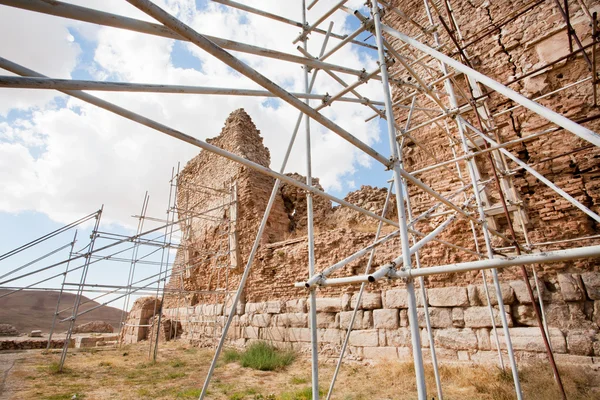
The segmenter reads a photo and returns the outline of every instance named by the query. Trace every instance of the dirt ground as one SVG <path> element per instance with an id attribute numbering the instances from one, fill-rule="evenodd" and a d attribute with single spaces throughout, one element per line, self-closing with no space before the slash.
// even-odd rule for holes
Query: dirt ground
<path id="1" fill-rule="evenodd" d="M 64 373 L 57 373 L 58 349 L 50 352 L 34 350 L 0 354 L 0 399 L 194 399 L 198 397 L 213 354 L 211 349 L 199 349 L 180 343 L 167 343 L 160 347 L 157 363 L 149 361 L 147 342 L 115 349 L 71 349 Z M 248 400 L 297 400 L 310 399 L 310 363 L 305 357 L 299 356 L 292 365 L 280 371 L 266 372 L 243 368 L 237 363 L 219 362 L 209 392 L 209 399 Z M 416 392 L 413 366 L 409 363 L 388 362 L 375 365 L 352 363 L 342 367 L 332 398 L 348 400 L 369 399 L 416 399 Z M 445 399 L 489 399 L 498 400 L 515 398 L 511 376 L 501 373 L 498 369 L 473 366 L 441 366 L 442 387 Z M 596 368 L 568 366 L 560 369 L 570 399 L 600 399 L 600 374 Z M 520 373 L 525 399 L 559 399 L 549 368 L 544 363 L 523 368 Z M 334 368 L 333 360 L 323 360 L 320 371 L 320 388 L 325 396 Z M 437 399 L 432 370 L 427 368 L 428 397 Z"/>

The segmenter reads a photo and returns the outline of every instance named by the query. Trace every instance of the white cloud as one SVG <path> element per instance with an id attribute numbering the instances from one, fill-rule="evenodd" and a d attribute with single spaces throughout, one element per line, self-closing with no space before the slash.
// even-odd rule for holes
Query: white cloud
<path id="1" fill-rule="evenodd" d="M 22 119 L 0 124 L 0 181 L 8 194 L 0 200 L 0 210 L 12 212 L 26 210 L 40 211 L 61 222 L 69 221 L 98 208 L 102 202 L 106 205 L 105 221 L 126 224 L 132 223 L 130 215 L 137 212 L 145 191 L 149 190 L 151 198 L 149 215 L 164 215 L 171 168 L 179 161 L 185 162 L 197 153 L 198 149 L 70 97 L 64 106 L 53 101 L 56 92 L 14 90 L 8 99 L 4 88 L 0 100 L 0 116 L 15 108 L 33 112 Z M 0 33 L 12 32 L 10 36 L 0 36 L 0 53 L 7 58 L 53 77 L 70 77 L 81 61 L 82 54 L 93 56 L 93 64 L 88 69 L 98 79 L 224 87 L 259 87 L 190 43 L 182 47 L 198 60 L 201 70 L 176 67 L 173 40 L 55 18 L 3 7 L 0 16 Z M 298 114 L 296 110 L 286 104 L 274 109 L 262 98 L 214 96 L 114 93 L 103 93 L 98 96 L 201 139 L 217 136 L 228 114 L 241 106 L 250 114 L 271 150 L 273 169 L 278 170 Z M 291 44 L 300 28 L 285 25 L 257 16 L 210 3 L 205 10 L 195 10 L 194 1 L 172 0 L 161 3 L 200 32 L 300 55 Z M 369 165 L 369 160 L 348 143 L 317 124 L 312 122 L 313 171 L 326 189 L 343 190 L 342 176 L 351 176 L 358 169 Z M 323 110 L 324 114 L 365 142 L 373 143 L 379 135 L 377 122 L 365 124 L 364 119 L 373 113 L 363 105 L 341 103 Z M 276 60 L 240 54 L 235 54 L 257 70 L 289 90 L 301 91 L 304 85 L 301 66 Z M 358 69 L 364 67 L 369 71 L 377 67 L 375 60 L 350 48 L 345 48 L 327 61 Z M 299 20 L 299 3 L 271 0 L 260 2 L 245 1 L 249 5 Z M 75 3 L 146 20 L 152 20 L 124 2 L 81 1 Z M 302 127 L 287 171 L 304 172 L 304 131 Z M 336 93 L 342 88 L 321 71 L 315 87 L 318 93 Z M 333 17 L 336 32 L 349 33 L 345 13 L 337 12 Z M 321 0 L 307 18 L 313 21 L 336 2 Z M 93 49 L 71 41 L 70 28 L 94 43 Z M 378 83 L 371 83 L 360 90 L 367 98 L 378 99 Z M 321 46 L 323 35 L 312 35 L 308 49 L 316 55 Z M 357 77 L 341 74 L 349 84 Z"/>

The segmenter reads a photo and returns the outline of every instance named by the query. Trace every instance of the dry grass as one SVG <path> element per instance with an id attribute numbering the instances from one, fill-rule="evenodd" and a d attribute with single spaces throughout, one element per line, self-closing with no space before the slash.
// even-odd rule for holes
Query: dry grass
<path id="1" fill-rule="evenodd" d="M 59 356 L 58 352 L 36 353 L 16 364 L 8 379 L 18 388 L 12 399 L 71 399 L 75 394 L 77 399 L 197 399 L 212 356 L 212 350 L 191 348 L 179 343 L 169 343 L 161 346 L 157 363 L 148 362 L 148 344 L 142 343 L 118 349 L 95 351 L 71 351 L 67 360 L 67 371 L 58 374 L 55 363 Z M 247 400 L 297 400 L 310 399 L 310 364 L 305 358 L 298 358 L 295 362 L 280 371 L 259 371 L 242 367 L 236 362 L 221 362 L 216 370 L 210 389 L 210 399 Z M 342 369 L 336 387 L 334 398 L 348 400 L 371 399 L 415 399 L 416 395 L 413 365 L 389 362 L 372 367 L 356 364 L 345 365 Z M 445 399 L 478 399 L 501 400 L 514 398 L 512 379 L 493 368 L 461 366 L 441 366 L 441 373 Z M 570 399 L 587 399 L 600 398 L 600 375 L 590 367 L 561 367 L 563 379 Z M 559 398 L 548 366 L 541 364 L 527 367 L 520 372 L 526 399 L 548 399 Z M 321 364 L 321 391 L 326 392 L 333 370 L 332 362 Z M 429 398 L 437 398 L 432 370 L 429 366 L 426 370 Z"/>

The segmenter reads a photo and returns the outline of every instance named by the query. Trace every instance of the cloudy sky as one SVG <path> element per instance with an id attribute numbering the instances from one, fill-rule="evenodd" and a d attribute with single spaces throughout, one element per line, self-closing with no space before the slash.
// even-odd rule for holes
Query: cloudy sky
<path id="1" fill-rule="evenodd" d="M 54 91 L 0 89 L 0 254 L 14 247 L 104 206 L 102 225 L 106 230 L 132 234 L 136 221 L 130 216 L 138 212 L 145 192 L 150 193 L 149 215 L 164 216 L 171 170 L 179 162 L 184 164 L 198 153 L 198 149 L 80 101 Z M 192 44 L 0 6 L 0 55 L 50 77 L 130 82 L 177 84 L 220 87 L 261 88 Z M 228 114 L 239 107 L 245 108 L 261 132 L 272 155 L 272 168 L 278 170 L 298 114 L 296 110 L 278 100 L 263 98 L 159 94 L 134 94 L 97 92 L 98 96 L 203 140 L 218 135 Z M 200 32 L 299 55 L 292 42 L 299 32 L 299 28 L 203 0 L 162 0 L 157 3 Z M 387 176 L 376 162 L 361 154 L 349 144 L 314 122 L 312 132 L 314 175 L 319 177 L 326 190 L 341 197 L 364 184 L 384 185 Z M 373 112 L 359 104 L 339 103 L 323 111 L 325 115 L 385 155 L 389 153 L 382 121 L 363 122 Z M 290 91 L 303 91 L 303 71 L 300 65 L 233 52 L 245 62 Z M 327 61 L 357 69 L 377 69 L 376 53 L 357 46 L 347 46 Z M 72 3 L 148 21 L 153 20 L 123 0 L 68 0 Z M 301 1 L 260 0 L 240 2 L 296 20 L 301 20 Z M 329 20 L 334 22 L 334 33 L 349 33 L 359 26 L 355 18 L 339 10 L 322 26 L 325 30 Z M 299 140 L 287 170 L 304 173 L 304 140 Z M 315 86 L 315 93 L 337 93 L 341 87 L 322 72 Z M 308 14 L 309 24 L 329 9 L 338 0 L 321 0 Z M 380 84 L 373 82 L 359 91 L 368 98 L 381 101 Z M 309 39 L 309 52 L 317 55 L 324 37 L 314 33 Z M 362 0 L 351 0 L 346 4 L 352 8 L 362 8 Z M 350 84 L 356 77 L 340 74 Z"/>

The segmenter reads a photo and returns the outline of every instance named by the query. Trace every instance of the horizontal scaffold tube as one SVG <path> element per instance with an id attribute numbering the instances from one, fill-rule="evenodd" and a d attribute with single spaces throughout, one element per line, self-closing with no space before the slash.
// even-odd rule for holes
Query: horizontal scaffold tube
<path id="1" fill-rule="evenodd" d="M 402 279 L 429 276 L 450 273 L 456 273 L 474 271 L 489 269 L 497 269 L 521 265 L 537 264 L 557 262 L 589 258 L 600 257 L 600 245 L 577 248 L 552 251 L 501 258 L 488 259 L 456 264 L 450 264 L 432 267 L 418 269 L 389 271 L 386 276 L 390 278 Z M 356 284 L 364 282 L 369 282 L 370 275 L 361 275 L 352 277 L 327 279 L 321 286 L 336 286 L 350 284 Z"/>
<path id="2" fill-rule="evenodd" d="M 209 87 L 181 85 L 172 85 L 137 83 L 93 81 L 87 80 L 79 80 L 59 79 L 32 77 L 19 77 L 0 75 L 0 87 L 27 89 L 81 90 L 98 91 L 133 92 L 165 93 L 172 94 L 194 94 L 240 96 L 271 97 L 278 97 L 274 94 L 265 90 Z M 364 100 L 339 96 L 334 99 L 330 99 L 328 95 L 299 93 L 291 92 L 294 97 L 331 102 L 332 100 L 346 102 L 365 104 Z M 383 102 L 373 101 L 369 102 L 375 105 L 383 105 Z"/>
<path id="3" fill-rule="evenodd" d="M 143 33 L 178 40 L 187 40 L 162 25 L 88 8 L 57 1 L 31 0 L 0 0 L 0 4 L 18 8 L 61 17 Z M 205 37 L 222 48 L 243 53 L 257 55 L 321 69 L 326 69 L 358 76 L 362 76 L 362 71 L 349 68 L 316 60 L 309 60 L 303 57 L 287 53 L 207 35 Z M 374 79 L 381 79 L 377 75 Z"/>

